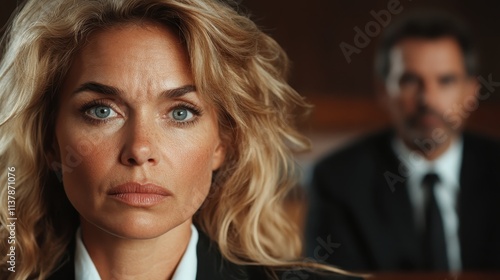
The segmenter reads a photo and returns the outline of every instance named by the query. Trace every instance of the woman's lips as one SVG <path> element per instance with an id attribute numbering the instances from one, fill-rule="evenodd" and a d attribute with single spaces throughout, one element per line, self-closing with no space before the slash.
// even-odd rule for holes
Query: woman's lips
<path id="1" fill-rule="evenodd" d="M 152 184 L 141 184 L 133 182 L 122 184 L 114 187 L 108 191 L 108 195 L 115 199 L 125 203 L 131 206 L 142 207 L 146 207 L 155 205 L 159 203 L 167 197 L 172 195 L 172 193 L 166 189 L 156 185 Z"/>

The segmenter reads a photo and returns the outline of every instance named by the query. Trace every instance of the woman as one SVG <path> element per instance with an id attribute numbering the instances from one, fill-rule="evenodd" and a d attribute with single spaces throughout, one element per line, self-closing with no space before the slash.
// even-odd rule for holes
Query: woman
<path id="1" fill-rule="evenodd" d="M 15 221 L 13 244 L 1 243 L 1 252 L 16 252 L 2 255 L 2 277 L 8 279 L 206 279 L 313 279 L 318 276 L 305 271 L 297 271 L 298 267 L 339 271 L 319 264 L 298 262 L 301 244 L 295 230 L 286 219 L 282 207 L 282 200 L 293 183 L 294 168 L 291 151 L 307 149 L 307 141 L 294 129 L 294 121 L 309 109 L 302 99 L 285 81 L 288 60 L 277 43 L 261 32 L 250 20 L 219 1 L 193 0 L 101 0 L 83 1 L 61 0 L 41 1 L 26 1 L 13 20 L 3 41 L 5 50 L 0 68 L 1 131 L 0 152 L 3 182 L 15 176 L 15 187 L 0 190 L 2 202 L 15 197 L 15 210 L 2 208 L 0 237 L 6 241 L 14 231 L 6 226 Z"/>

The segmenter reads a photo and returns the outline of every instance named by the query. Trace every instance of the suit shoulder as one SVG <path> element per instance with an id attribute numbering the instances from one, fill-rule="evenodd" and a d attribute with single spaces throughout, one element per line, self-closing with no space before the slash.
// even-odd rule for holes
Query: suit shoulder
<path id="1" fill-rule="evenodd" d="M 393 133 L 390 129 L 378 132 L 367 135 L 332 152 L 331 152 L 324 157 L 320 159 L 314 167 L 315 173 L 327 172 L 328 173 L 332 170 L 352 170 L 358 169 L 355 167 L 360 167 L 360 163 L 368 161 L 373 161 L 382 155 L 387 152 L 388 148 L 390 148 L 390 143 Z"/>
<path id="2" fill-rule="evenodd" d="M 474 133 L 469 132 L 465 132 L 463 136 L 464 142 L 464 149 L 472 149 L 477 151 L 486 152 L 483 154 L 487 154 L 500 155 L 500 142 L 496 139 L 491 138 L 486 136 Z"/>
<path id="3" fill-rule="evenodd" d="M 225 279 L 242 280 L 262 280 L 266 279 L 271 280 L 275 279 L 284 280 L 300 280 L 304 279 L 313 280 L 358 280 L 361 278 L 354 278 L 338 274 L 332 275 L 322 274 L 302 269 L 299 267 L 294 267 L 279 269 L 270 266 L 260 265 L 243 265 L 232 263 L 223 257 L 217 247 L 203 231 L 199 229 L 199 238 L 197 251 L 198 259 L 197 280 L 221 280 Z"/>

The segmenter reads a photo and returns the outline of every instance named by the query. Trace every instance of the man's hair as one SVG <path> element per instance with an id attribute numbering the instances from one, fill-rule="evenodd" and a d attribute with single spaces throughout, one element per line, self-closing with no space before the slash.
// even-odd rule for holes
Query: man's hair
<path id="1" fill-rule="evenodd" d="M 382 35 L 375 56 L 375 71 L 378 78 L 382 80 L 386 79 L 390 70 L 390 63 L 389 58 L 391 49 L 402 40 L 410 38 L 419 38 L 432 40 L 447 37 L 452 37 L 458 43 L 463 55 L 465 68 L 468 75 L 475 75 L 477 72 L 477 57 L 475 47 L 469 27 L 462 21 L 455 17 L 447 13 L 433 10 L 421 10 L 410 14 L 389 26 Z"/>

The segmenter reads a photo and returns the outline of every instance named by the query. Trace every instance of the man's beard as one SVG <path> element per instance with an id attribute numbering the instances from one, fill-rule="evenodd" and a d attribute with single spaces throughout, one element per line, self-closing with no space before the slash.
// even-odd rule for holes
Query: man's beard
<path id="1" fill-rule="evenodd" d="M 405 134 L 406 142 L 412 146 L 415 146 L 417 142 L 432 141 L 437 146 L 445 143 L 448 141 L 440 141 L 444 138 L 449 139 L 456 135 L 457 131 L 452 124 L 445 119 L 444 115 L 429 107 L 429 106 L 422 105 L 418 107 L 417 111 L 406 119 L 405 126 L 406 133 Z M 430 123 L 426 122 L 425 118 L 434 118 Z M 437 137 L 440 139 L 433 139 Z"/>

